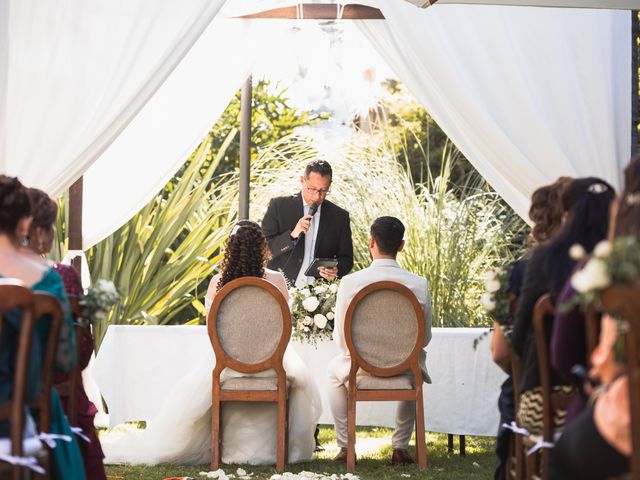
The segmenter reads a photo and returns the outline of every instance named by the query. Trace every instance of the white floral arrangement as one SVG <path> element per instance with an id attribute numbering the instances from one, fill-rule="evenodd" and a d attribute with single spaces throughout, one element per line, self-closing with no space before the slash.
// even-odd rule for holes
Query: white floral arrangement
<path id="1" fill-rule="evenodd" d="M 87 322 L 94 324 L 98 322 L 106 321 L 113 307 L 119 300 L 120 296 L 113 282 L 104 279 L 100 279 L 88 288 L 79 302 L 82 308 L 81 316 Z"/>
<path id="2" fill-rule="evenodd" d="M 301 289 L 291 288 L 289 292 L 291 303 L 291 311 L 294 322 L 292 338 L 314 344 L 319 340 L 330 339 L 333 331 L 335 315 L 336 296 L 338 289 L 338 281 L 328 282 L 322 279 L 318 279 L 312 284 Z"/>
<path id="3" fill-rule="evenodd" d="M 585 309 L 592 304 L 599 306 L 601 292 L 613 284 L 628 284 L 640 278 L 640 241 L 634 236 L 617 237 L 613 242 L 604 239 L 596 245 L 591 256 L 587 258 L 586 252 L 582 246 L 577 244 L 570 247 L 569 254 L 572 259 L 585 262 L 583 268 L 574 272 L 571 278 L 571 284 L 576 293 L 571 299 L 563 304 L 560 308 L 565 312 L 578 305 Z"/>
<path id="4" fill-rule="evenodd" d="M 485 273 L 485 291 L 480 298 L 480 303 L 490 315 L 494 318 L 496 322 L 503 326 L 511 323 L 511 314 L 510 310 L 511 300 L 509 296 L 509 272 L 504 267 Z"/>

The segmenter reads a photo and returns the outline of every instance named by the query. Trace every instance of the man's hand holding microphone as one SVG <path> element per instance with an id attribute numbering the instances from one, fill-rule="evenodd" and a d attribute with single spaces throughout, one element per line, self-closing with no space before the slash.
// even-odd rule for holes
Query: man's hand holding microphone
<path id="1" fill-rule="evenodd" d="M 309 208 L 309 213 L 300 218 L 290 235 L 294 240 L 303 241 L 305 236 L 308 232 L 313 217 L 318 209 L 318 205 L 314 203 Z M 327 280 L 330 281 L 334 280 L 337 276 L 338 271 L 337 267 L 332 268 L 320 267 L 318 270 L 321 276 Z"/>

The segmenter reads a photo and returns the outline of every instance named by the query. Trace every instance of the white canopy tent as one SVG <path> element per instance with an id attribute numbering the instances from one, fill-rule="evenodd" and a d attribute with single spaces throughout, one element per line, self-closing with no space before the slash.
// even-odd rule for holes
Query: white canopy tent
<path id="1" fill-rule="evenodd" d="M 116 2 L 58 0 L 43 4 L 21 0 L 0 0 L 0 85 L 0 170 L 57 195 L 85 172 L 84 249 L 89 248 L 123 224 L 164 185 L 215 120 L 251 69 L 252 59 L 259 51 L 265 23 L 227 18 L 294 4 L 285 0 L 176 1 L 131 0 Z M 361 21 L 362 31 L 463 152 L 520 214 L 526 211 L 527 200 L 533 188 L 562 174 L 579 175 L 598 174 L 618 185 L 621 166 L 628 160 L 631 141 L 631 23 L 629 11 L 508 7 L 438 4 L 424 11 L 395 0 L 372 0 L 360 3 L 379 8 L 386 20 Z"/>
<path id="2" fill-rule="evenodd" d="M 636 9 L 640 8 L 640 2 L 637 0 L 430 0 L 406 0 L 409 2 L 422 8 L 426 8 L 435 4 L 466 4 L 489 5 L 524 6 L 545 7 L 572 8 L 588 8 L 611 9 Z"/>

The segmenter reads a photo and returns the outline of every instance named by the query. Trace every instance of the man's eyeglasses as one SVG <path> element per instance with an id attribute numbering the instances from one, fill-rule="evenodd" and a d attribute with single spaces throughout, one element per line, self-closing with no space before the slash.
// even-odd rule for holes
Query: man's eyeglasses
<path id="1" fill-rule="evenodd" d="M 326 196 L 329 192 L 330 194 L 330 188 L 326 189 L 318 189 L 311 187 L 307 187 L 305 184 L 305 187 L 310 194 L 317 194 L 321 196 Z"/>

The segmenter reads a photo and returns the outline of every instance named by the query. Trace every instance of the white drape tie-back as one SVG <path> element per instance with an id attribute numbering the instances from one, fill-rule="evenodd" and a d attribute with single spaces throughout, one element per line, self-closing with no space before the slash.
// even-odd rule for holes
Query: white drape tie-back
<path id="1" fill-rule="evenodd" d="M 4 461 L 10 464 L 15 465 L 26 467 L 37 473 L 44 475 L 46 473 L 43 467 L 38 464 L 36 457 L 32 456 L 15 456 L 3 454 L 0 454 L 0 460 Z"/>
<path id="2" fill-rule="evenodd" d="M 63 258 L 61 263 L 66 265 L 70 265 L 75 258 L 80 257 L 81 261 L 81 280 L 83 289 L 87 289 L 91 284 L 90 269 L 89 271 L 88 261 L 85 254 L 83 250 L 69 250 Z"/>
<path id="3" fill-rule="evenodd" d="M 91 439 L 86 435 L 84 434 L 82 429 L 81 427 L 77 427 L 71 426 L 70 428 L 73 433 L 88 443 L 91 443 Z"/>
<path id="4" fill-rule="evenodd" d="M 41 432 L 38 437 L 39 439 L 47 444 L 49 448 L 54 449 L 58 443 L 55 441 L 59 440 L 67 442 L 72 442 L 72 437 L 68 435 L 60 434 L 47 433 Z"/>

